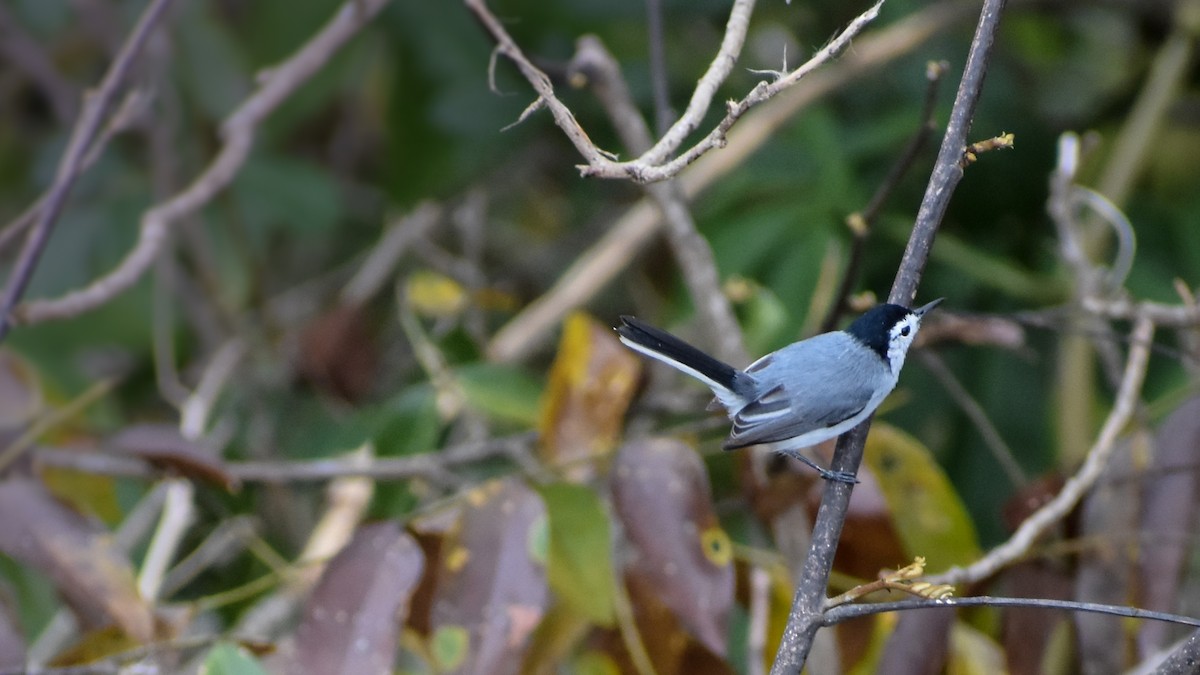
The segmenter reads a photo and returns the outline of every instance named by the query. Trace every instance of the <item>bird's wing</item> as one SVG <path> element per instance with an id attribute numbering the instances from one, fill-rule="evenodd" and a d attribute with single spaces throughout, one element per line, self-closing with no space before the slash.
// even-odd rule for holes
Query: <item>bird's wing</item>
<path id="1" fill-rule="evenodd" d="M 841 383 L 843 390 L 836 399 L 826 398 L 806 407 L 800 407 L 788 390 L 788 384 L 779 384 L 745 406 L 732 417 L 733 425 L 730 435 L 723 447 L 728 450 L 756 444 L 776 442 L 796 437 L 817 430 L 834 426 L 859 413 L 868 405 L 874 392 L 869 386 L 850 386 L 844 379 Z"/>

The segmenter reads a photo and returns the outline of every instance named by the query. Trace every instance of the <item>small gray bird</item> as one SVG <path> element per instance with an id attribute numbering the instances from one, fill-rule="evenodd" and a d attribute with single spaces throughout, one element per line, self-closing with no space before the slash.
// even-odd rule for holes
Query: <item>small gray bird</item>
<path id="1" fill-rule="evenodd" d="M 701 380 L 710 388 L 734 424 L 723 446 L 726 451 L 757 444 L 770 444 L 774 450 L 795 458 L 817 470 L 823 479 L 851 483 L 858 482 L 852 473 L 826 470 L 800 454 L 800 450 L 841 435 L 869 417 L 895 387 L 908 350 L 918 332 L 923 317 L 943 300 L 938 299 L 914 310 L 894 304 L 880 304 L 865 313 L 843 330 L 827 332 L 792 344 L 764 356 L 740 371 L 674 336 L 630 316 L 621 316 L 622 325 L 616 328 L 621 341 L 630 348 Z"/>

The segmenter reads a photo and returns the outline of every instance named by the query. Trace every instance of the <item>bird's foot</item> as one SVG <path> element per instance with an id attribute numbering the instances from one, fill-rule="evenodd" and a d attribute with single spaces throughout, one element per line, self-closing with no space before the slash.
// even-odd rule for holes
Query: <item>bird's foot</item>
<path id="1" fill-rule="evenodd" d="M 835 482 L 839 482 L 853 485 L 860 482 L 857 478 L 855 473 L 844 471 L 834 471 L 817 467 L 817 470 L 822 479 Z"/>
<path id="2" fill-rule="evenodd" d="M 855 473 L 846 471 L 835 471 L 826 469 L 798 452 L 791 451 L 784 453 L 800 461 L 815 470 L 820 476 L 824 480 L 843 483 L 853 485 L 860 482 L 856 477 Z"/>

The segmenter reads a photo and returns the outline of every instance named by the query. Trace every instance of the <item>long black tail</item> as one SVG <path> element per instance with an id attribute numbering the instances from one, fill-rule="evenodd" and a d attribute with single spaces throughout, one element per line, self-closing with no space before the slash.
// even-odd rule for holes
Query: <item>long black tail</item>
<path id="1" fill-rule="evenodd" d="M 674 367 L 705 382 L 729 408 L 731 400 L 738 400 L 743 404 L 753 398 L 756 383 L 751 376 L 711 356 L 671 334 L 649 325 L 631 316 L 620 316 L 622 324 L 616 329 L 622 341 L 631 348 Z M 732 395 L 728 401 L 725 393 Z"/>

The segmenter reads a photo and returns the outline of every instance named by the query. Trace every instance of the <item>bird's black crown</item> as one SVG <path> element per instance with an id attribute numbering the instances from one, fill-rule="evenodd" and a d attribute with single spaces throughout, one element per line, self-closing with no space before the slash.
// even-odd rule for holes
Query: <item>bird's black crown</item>
<path id="1" fill-rule="evenodd" d="M 913 311 L 908 308 L 893 304 L 880 304 L 867 311 L 847 327 L 844 331 L 874 351 L 886 362 L 888 358 L 888 349 L 891 329 L 901 320 Z"/>

